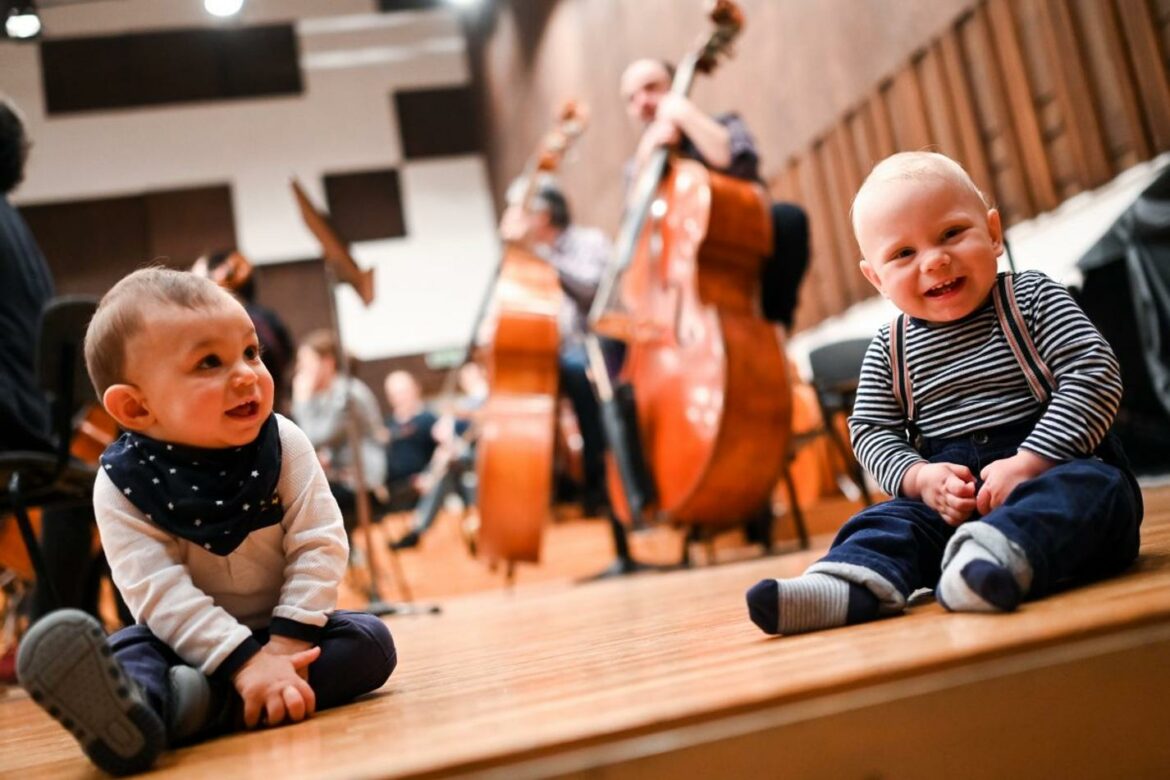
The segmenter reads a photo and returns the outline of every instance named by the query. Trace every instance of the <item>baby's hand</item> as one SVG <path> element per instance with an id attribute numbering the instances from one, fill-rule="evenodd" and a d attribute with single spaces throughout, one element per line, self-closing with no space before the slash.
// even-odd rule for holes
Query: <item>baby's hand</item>
<path id="1" fill-rule="evenodd" d="M 976 508 L 976 494 L 974 477 L 966 466 L 946 462 L 918 464 L 909 470 L 903 480 L 903 493 L 912 498 L 918 498 L 940 514 L 949 525 L 956 526 L 966 521 Z"/>
<path id="2" fill-rule="evenodd" d="M 315 647 L 312 643 L 305 640 L 301 640 L 281 635 L 272 635 L 265 646 L 268 651 L 284 656 L 292 656 Z M 298 676 L 307 681 L 308 677 L 308 664 L 297 669 Z"/>
<path id="3" fill-rule="evenodd" d="M 247 727 L 252 728 L 260 722 L 261 714 L 265 714 L 267 725 L 274 726 L 284 721 L 286 716 L 295 723 L 315 712 L 315 695 L 307 682 L 300 675 L 300 670 L 305 669 L 320 655 L 320 648 L 313 646 L 290 655 L 281 654 L 271 641 L 242 666 L 233 677 L 233 682 L 244 703 L 244 720 Z"/>
<path id="4" fill-rule="evenodd" d="M 977 495 L 977 509 L 984 516 L 1001 505 L 1016 486 L 1041 474 L 1057 463 L 1027 450 L 1019 450 L 1016 455 L 992 462 L 979 473 L 984 482 Z"/>

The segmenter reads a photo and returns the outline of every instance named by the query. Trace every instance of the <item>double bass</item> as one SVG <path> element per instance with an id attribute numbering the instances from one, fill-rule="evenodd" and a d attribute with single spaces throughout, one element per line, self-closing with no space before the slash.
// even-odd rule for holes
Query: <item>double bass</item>
<path id="1" fill-rule="evenodd" d="M 477 431 L 476 463 L 479 522 L 477 545 L 489 562 L 505 561 L 510 576 L 515 562 L 538 562 L 544 525 L 550 520 L 557 408 L 559 335 L 558 316 L 563 294 L 556 269 L 520 243 L 507 241 L 490 297 L 495 305 L 494 330 L 485 350 L 489 395 L 473 426 Z M 555 128 L 545 135 L 525 171 L 526 188 L 522 202 L 526 209 L 536 191 L 538 177 L 555 171 L 571 142 L 584 130 L 584 113 L 571 101 L 561 110 Z"/>
<path id="2" fill-rule="evenodd" d="M 607 271 L 589 316 L 593 331 L 627 342 L 627 359 L 614 387 L 607 380 L 595 337 L 588 342 L 592 369 L 617 466 L 611 470 L 611 498 L 621 519 L 636 526 L 647 518 L 680 526 L 714 530 L 742 523 L 770 509 L 770 496 L 785 464 L 791 420 L 791 397 L 782 333 L 760 314 L 760 268 L 773 249 L 769 199 L 759 184 L 725 176 L 663 148 L 653 153 L 639 174 L 618 238 L 614 262 Z M 671 85 L 672 93 L 687 95 L 697 71 L 709 72 L 742 27 L 742 14 L 733 3 L 719 0 L 711 15 L 715 29 L 700 47 L 681 62 Z"/>

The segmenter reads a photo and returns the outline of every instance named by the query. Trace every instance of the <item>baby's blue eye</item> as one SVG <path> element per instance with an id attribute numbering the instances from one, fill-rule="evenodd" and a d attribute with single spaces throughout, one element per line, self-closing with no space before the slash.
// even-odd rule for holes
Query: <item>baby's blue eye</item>
<path id="1" fill-rule="evenodd" d="M 214 355 L 208 355 L 201 359 L 198 365 L 201 368 L 215 368 L 220 366 L 221 362 L 218 356 Z"/>
<path id="2" fill-rule="evenodd" d="M 244 352 L 244 355 L 247 360 L 255 360 L 259 358 L 260 350 L 258 346 L 253 345 L 247 347 Z"/>

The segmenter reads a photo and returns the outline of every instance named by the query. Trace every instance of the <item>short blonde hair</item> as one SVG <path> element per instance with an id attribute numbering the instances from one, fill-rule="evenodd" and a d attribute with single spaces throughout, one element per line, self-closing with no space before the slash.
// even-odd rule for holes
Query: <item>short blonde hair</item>
<path id="1" fill-rule="evenodd" d="M 992 207 L 986 196 L 979 189 L 964 168 L 954 160 L 940 153 L 924 151 L 898 152 L 877 163 L 866 178 L 853 199 L 850 210 L 851 221 L 855 234 L 857 231 L 856 206 L 868 189 L 879 183 L 894 181 L 919 181 L 927 179 L 943 179 L 973 194 L 987 208 Z"/>
<path id="2" fill-rule="evenodd" d="M 179 271 L 158 267 L 136 270 L 122 279 L 104 295 L 88 327 L 85 340 L 85 359 L 89 375 L 99 398 L 112 385 L 126 381 L 126 346 L 133 337 L 143 330 L 146 324 L 144 313 L 152 304 L 180 306 L 190 309 L 209 309 L 233 298 L 210 280 L 186 271 Z"/>

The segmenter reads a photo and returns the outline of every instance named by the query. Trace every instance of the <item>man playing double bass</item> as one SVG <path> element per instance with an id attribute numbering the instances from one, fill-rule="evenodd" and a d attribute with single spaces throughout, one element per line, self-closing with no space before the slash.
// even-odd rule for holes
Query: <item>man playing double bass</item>
<path id="1" fill-rule="evenodd" d="M 667 62 L 651 59 L 638 59 L 627 66 L 621 78 L 620 88 L 629 118 L 645 127 L 627 173 L 631 179 L 654 150 L 664 146 L 674 147 L 680 156 L 696 160 L 713 170 L 740 179 L 759 182 L 759 159 L 755 142 L 746 124 L 737 113 L 708 116 L 687 97 L 670 92 L 674 68 Z M 791 326 L 798 287 L 807 265 L 809 255 L 807 218 L 801 207 L 788 203 L 775 203 L 772 207 L 774 251 L 762 270 L 762 307 L 767 319 Z"/>
<path id="2" fill-rule="evenodd" d="M 573 224 L 566 199 L 551 175 L 541 175 L 527 204 L 520 203 L 528 183 L 520 178 L 508 188 L 506 209 L 501 221 L 500 232 L 504 239 L 522 244 L 547 261 L 557 272 L 564 295 L 558 320 L 561 342 L 558 358 L 559 384 L 572 403 L 582 438 L 584 477 L 582 504 L 586 516 L 600 515 L 608 505 L 604 459 L 605 443 L 597 401 L 586 373 L 587 361 L 583 341 L 586 330 L 587 314 L 613 250 L 608 238 L 598 229 Z M 604 345 L 612 372 L 621 356 L 613 352 L 621 345 Z"/>
<path id="3" fill-rule="evenodd" d="M 742 118 L 733 112 L 710 117 L 685 96 L 670 93 L 674 67 L 665 62 L 651 59 L 638 59 L 626 67 L 619 86 L 630 119 L 642 124 L 644 129 L 632 163 L 636 172 L 655 149 L 664 146 L 676 147 L 681 156 L 698 160 L 711 169 L 738 178 L 749 180 L 758 180 L 758 156 L 754 140 Z"/>

